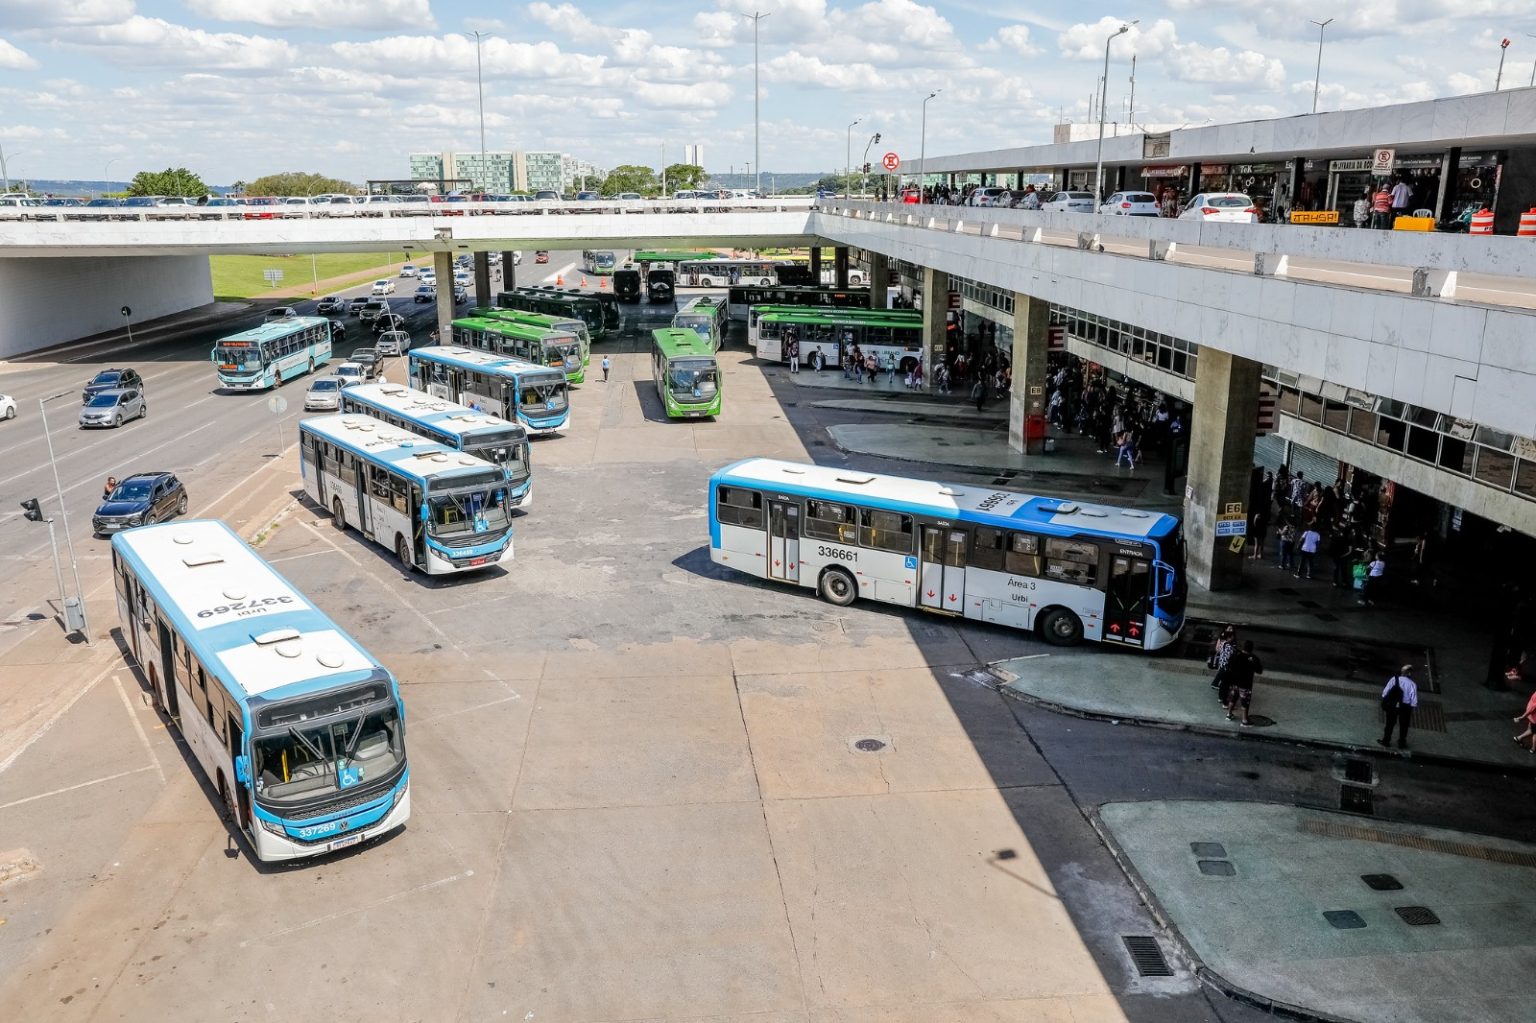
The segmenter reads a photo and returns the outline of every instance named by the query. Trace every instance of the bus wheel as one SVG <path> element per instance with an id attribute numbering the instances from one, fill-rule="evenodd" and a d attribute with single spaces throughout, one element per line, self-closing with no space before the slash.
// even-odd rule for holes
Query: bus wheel
<path id="1" fill-rule="evenodd" d="M 1083 625 L 1077 615 L 1070 610 L 1057 608 L 1047 611 L 1038 624 L 1038 629 L 1043 639 L 1050 644 L 1060 646 L 1070 646 L 1079 643 L 1083 636 Z"/>
<path id="2" fill-rule="evenodd" d="M 339 531 L 345 531 L 346 527 L 346 522 L 344 508 L 339 498 L 333 499 L 333 526 Z"/>
<path id="3" fill-rule="evenodd" d="M 395 542 L 397 555 L 404 570 L 411 571 L 415 566 L 410 546 L 404 536 L 397 534 Z"/>
<path id="4" fill-rule="evenodd" d="M 851 575 L 845 569 L 834 567 L 826 570 L 821 577 L 818 590 L 823 599 L 836 606 L 843 607 L 851 605 L 857 596 L 857 586 Z"/>
<path id="5" fill-rule="evenodd" d="M 313 356 L 309 358 L 308 365 L 308 373 L 313 374 L 315 370 L 316 366 Z"/>
<path id="6" fill-rule="evenodd" d="M 713 278 L 705 277 L 700 279 L 700 286 L 705 287 L 713 287 L 714 285 Z"/>

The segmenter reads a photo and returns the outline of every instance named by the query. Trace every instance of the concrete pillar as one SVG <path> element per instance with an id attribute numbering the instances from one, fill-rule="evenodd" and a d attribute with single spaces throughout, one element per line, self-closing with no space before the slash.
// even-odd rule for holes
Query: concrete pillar
<path id="1" fill-rule="evenodd" d="M 1234 589 L 1242 583 L 1243 553 L 1231 551 L 1231 538 L 1216 536 L 1218 514 L 1251 514 L 1248 503 L 1260 387 L 1261 363 L 1202 346 L 1197 364 L 1196 381 L 1184 515 L 1184 530 L 1188 546 L 1188 568 L 1191 579 L 1213 591 Z"/>
<path id="2" fill-rule="evenodd" d="M 489 260 L 489 253 L 482 251 L 476 251 L 473 256 L 475 291 L 475 305 L 481 307 L 489 307 L 494 305 L 494 295 L 491 289 L 491 278 Z"/>
<path id="3" fill-rule="evenodd" d="M 451 325 L 455 315 L 455 308 L 452 295 L 453 255 L 448 251 L 433 252 L 433 262 L 436 279 L 436 294 L 437 330 L 442 344 L 450 343 L 452 335 Z"/>
<path id="4" fill-rule="evenodd" d="M 1049 302 L 1017 292 L 1014 299 L 1014 330 L 1011 357 L 1012 380 L 1009 414 L 1009 447 L 1027 455 L 1043 453 L 1043 443 L 1037 439 L 1026 444 L 1025 424 L 1027 416 L 1045 416 L 1049 313 Z"/>
<path id="5" fill-rule="evenodd" d="M 514 290 L 517 286 L 516 279 L 516 268 L 514 262 L 514 252 L 504 250 L 501 254 L 501 290 L 508 291 Z"/>
<path id="6" fill-rule="evenodd" d="M 819 287 L 822 283 L 822 247 L 814 244 L 809 251 L 809 271 L 814 285 Z"/>
<path id="7" fill-rule="evenodd" d="M 845 290 L 848 286 L 849 251 L 846 246 L 839 246 L 834 249 L 834 287 Z"/>
<path id="8" fill-rule="evenodd" d="M 1452 213 L 1448 205 L 1452 196 L 1459 169 L 1460 159 L 1462 151 L 1460 147 L 1452 147 L 1443 154 L 1439 187 L 1435 198 L 1434 213 L 1437 221 L 1442 221 Z"/>
<path id="9" fill-rule="evenodd" d="M 869 277 L 871 292 L 871 308 L 880 309 L 888 309 L 888 290 L 890 282 L 890 265 L 889 258 L 883 254 L 869 251 Z"/>
<path id="10" fill-rule="evenodd" d="M 924 378 L 925 386 L 930 389 L 934 386 L 934 368 L 944 360 L 947 335 L 948 295 L 950 288 L 949 274 L 926 266 L 922 272 L 922 302 L 923 334 L 925 351 Z"/>
<path id="11" fill-rule="evenodd" d="M 1187 178 L 1187 191 L 1182 198 L 1185 202 L 1191 197 L 1199 193 L 1202 189 L 1201 166 L 1198 162 L 1189 165 L 1189 172 Z"/>

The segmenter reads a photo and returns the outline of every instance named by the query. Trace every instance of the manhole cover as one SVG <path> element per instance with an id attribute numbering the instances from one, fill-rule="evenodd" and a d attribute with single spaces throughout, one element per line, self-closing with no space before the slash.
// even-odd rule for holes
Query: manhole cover
<path id="1" fill-rule="evenodd" d="M 1342 911 L 1325 911 L 1323 915 L 1330 925 L 1337 929 L 1358 929 L 1366 927 L 1366 923 L 1357 912 L 1348 910 Z"/>
<path id="2" fill-rule="evenodd" d="M 1405 923 L 1414 926 L 1437 925 L 1442 921 L 1435 913 L 1427 907 L 1419 906 L 1408 906 L 1404 907 L 1396 907 L 1394 911 Z"/>
<path id="3" fill-rule="evenodd" d="M 1196 862 L 1201 873 L 1208 876 L 1219 876 L 1228 877 L 1235 876 L 1235 867 L 1231 862 L 1221 859 L 1200 859 Z"/>
<path id="4" fill-rule="evenodd" d="M 1225 858 L 1227 854 L 1223 844 L 1216 842 L 1191 842 L 1190 846 L 1191 852 L 1198 857 L 1215 858 Z"/>
<path id="5" fill-rule="evenodd" d="M 1140 976 L 1149 977 L 1172 977 L 1173 973 L 1154 937 L 1143 935 L 1126 935 L 1121 937 Z"/>
<path id="6" fill-rule="evenodd" d="M 1366 760 L 1354 758 L 1344 761 L 1344 776 L 1348 781 L 1358 784 L 1371 784 L 1374 780 L 1373 764 Z"/>
<path id="7" fill-rule="evenodd" d="M 886 748 L 886 743 L 878 739 L 870 738 L 866 738 L 855 741 L 854 745 L 855 749 L 864 752 L 876 752 Z"/>
<path id="8" fill-rule="evenodd" d="M 1389 891 L 1402 890 L 1404 886 L 1391 874 L 1371 874 L 1361 875 L 1361 880 L 1371 889 L 1377 891 Z"/>
<path id="9" fill-rule="evenodd" d="M 1339 805 L 1341 810 L 1368 815 L 1373 815 L 1374 811 L 1373 795 L 1370 789 L 1352 785 L 1345 785 L 1341 787 Z"/>

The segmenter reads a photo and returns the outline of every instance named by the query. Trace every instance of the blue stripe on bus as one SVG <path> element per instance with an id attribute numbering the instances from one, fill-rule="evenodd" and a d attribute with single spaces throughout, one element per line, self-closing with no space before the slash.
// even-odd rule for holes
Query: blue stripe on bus
<path id="1" fill-rule="evenodd" d="M 350 807 L 325 817 L 294 820 L 277 816 L 257 803 L 252 802 L 252 810 L 255 817 L 281 826 L 289 838 L 304 842 L 315 843 L 316 839 L 351 833 L 365 829 L 383 819 L 391 810 L 401 789 L 410 784 L 408 764 L 397 784 L 363 807 Z M 345 832 L 341 832 L 339 825 L 342 820 L 349 822 Z M 311 830 L 309 837 L 301 837 L 300 832 Z M 327 829 L 321 831 L 311 829 Z"/>

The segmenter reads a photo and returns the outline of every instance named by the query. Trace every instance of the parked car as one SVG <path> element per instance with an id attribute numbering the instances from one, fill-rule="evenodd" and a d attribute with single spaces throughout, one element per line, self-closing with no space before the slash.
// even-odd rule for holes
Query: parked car
<path id="1" fill-rule="evenodd" d="M 436 289 L 434 285 L 421 285 L 416 290 L 413 296 L 413 304 L 420 304 L 432 302 L 436 300 Z"/>
<path id="2" fill-rule="evenodd" d="M 402 315 L 389 313 L 377 317 L 372 321 L 371 328 L 376 337 L 384 332 L 394 330 L 403 330 L 405 326 L 405 319 Z"/>
<path id="3" fill-rule="evenodd" d="M 236 200 L 225 197 L 209 197 L 204 201 L 197 204 L 198 210 L 198 218 L 204 220 L 220 220 L 239 213 L 239 204 Z"/>
<path id="4" fill-rule="evenodd" d="M 342 388 L 359 384 L 366 383 L 366 373 L 363 367 L 355 363 L 348 362 L 342 364 L 336 368 L 335 375 L 339 380 Z"/>
<path id="5" fill-rule="evenodd" d="M 393 294 L 396 290 L 396 285 L 394 280 L 390 279 L 381 279 L 374 282 L 371 289 L 371 295 L 384 295 Z"/>
<path id="6" fill-rule="evenodd" d="M 292 318 L 297 317 L 298 313 L 293 307 L 285 306 L 280 306 L 268 310 L 264 316 L 264 322 L 269 323 Z"/>
<path id="7" fill-rule="evenodd" d="M 114 217 L 114 211 L 120 207 L 120 201 L 115 198 L 96 198 L 85 203 L 81 212 L 71 215 L 70 219 L 85 220 L 100 220 L 105 221 Z"/>
<path id="8" fill-rule="evenodd" d="M 122 480 L 93 514 L 93 531 L 98 537 L 130 528 L 161 521 L 187 513 L 188 499 L 184 484 L 171 472 L 137 473 Z"/>
<path id="9" fill-rule="evenodd" d="M 1086 191 L 1059 191 L 1047 202 L 1042 205 L 1042 210 L 1057 212 L 1092 213 L 1094 209 L 1094 194 Z"/>
<path id="10" fill-rule="evenodd" d="M 409 351 L 411 344 L 410 335 L 403 330 L 389 330 L 381 333 L 376 344 L 376 350 L 380 356 L 400 356 L 405 354 Z"/>
<path id="11" fill-rule="evenodd" d="M 337 314 L 343 314 L 346 310 L 346 301 L 337 296 L 328 296 L 321 299 L 317 305 L 317 312 L 322 315 Z"/>
<path id="12" fill-rule="evenodd" d="M 1188 219 L 1219 222 L 1258 223 L 1259 210 L 1250 197 L 1241 193 L 1200 193 L 1191 198 L 1180 214 L 1180 219 Z"/>
<path id="13" fill-rule="evenodd" d="M 1111 194 L 1099 208 L 1099 212 L 1105 215 L 1157 217 L 1161 215 L 1161 209 L 1156 197 L 1152 193 L 1141 191 L 1125 191 Z"/>
<path id="14" fill-rule="evenodd" d="M 990 186 L 976 188 L 971 194 L 968 205 L 979 207 L 1006 206 L 1011 197 L 1009 190 L 1002 187 Z"/>
<path id="15" fill-rule="evenodd" d="M 141 418 L 147 415 L 147 407 L 142 391 L 136 387 L 122 387 L 102 390 L 93 395 L 82 408 L 79 417 L 79 424 L 82 428 L 97 427 L 118 427 L 127 419 Z"/>
<path id="16" fill-rule="evenodd" d="M 82 393 L 82 402 L 87 402 L 96 394 L 107 390 L 119 388 L 142 388 L 142 380 L 139 374 L 131 368 L 109 368 L 99 372 L 85 386 Z"/>
<path id="17" fill-rule="evenodd" d="M 372 324 L 378 317 L 389 314 L 389 305 L 387 300 L 379 298 L 368 298 L 359 313 L 359 319 L 364 323 Z"/>
<path id="18" fill-rule="evenodd" d="M 552 190 L 537 190 L 533 197 L 533 201 L 538 202 L 558 202 L 562 201 L 562 197 L 559 192 Z"/>
<path id="19" fill-rule="evenodd" d="M 360 314 L 369 301 L 369 297 L 359 296 L 351 299 L 347 305 L 347 312 L 354 315 Z"/>
<path id="20" fill-rule="evenodd" d="M 358 364 L 364 368 L 364 375 L 366 379 L 373 379 L 377 374 L 378 370 L 379 356 L 375 348 L 371 347 L 364 347 L 352 352 L 346 361 Z"/>
<path id="21" fill-rule="evenodd" d="M 549 261 L 549 255 L 548 251 L 542 250 L 535 250 L 535 264 L 547 264 Z"/>
<path id="22" fill-rule="evenodd" d="M 339 409 L 340 395 L 342 384 L 341 380 L 335 373 L 313 378 L 305 393 L 304 411 L 334 411 Z"/>
<path id="23" fill-rule="evenodd" d="M 12 396 L 4 394 L 0 394 L 0 420 L 10 420 L 16 417 L 17 411 L 16 401 Z"/>
<path id="24" fill-rule="evenodd" d="M 404 264 L 401 268 L 398 275 L 401 278 L 413 278 L 417 276 L 418 270 L 413 264 Z"/>

